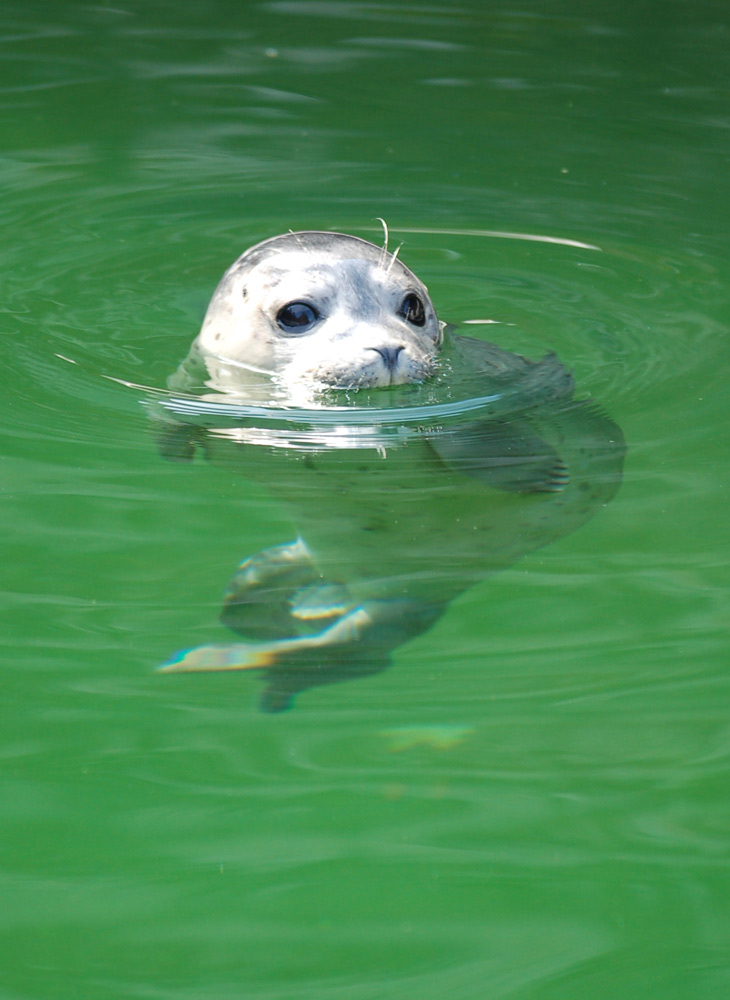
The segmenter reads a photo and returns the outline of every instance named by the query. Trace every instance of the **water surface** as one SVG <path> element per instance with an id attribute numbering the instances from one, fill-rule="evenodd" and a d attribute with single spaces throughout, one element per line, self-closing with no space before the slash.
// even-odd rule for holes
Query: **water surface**
<path id="1" fill-rule="evenodd" d="M 721 3 L 615 4 L 606 11 L 558 0 L 519 6 L 283 2 L 106 8 L 33 2 L 3 14 L 2 293 L 2 499 L 8 544 L 4 561 L 3 836 L 0 981 L 6 997 L 413 998 L 712 1000 L 728 993 L 728 914 L 727 447 L 728 17 Z M 187 349 L 222 270 L 249 244 L 290 228 L 331 228 L 377 240 L 384 216 L 405 262 L 423 278 L 443 319 L 492 321 L 468 330 L 535 357 L 553 349 L 574 372 L 582 396 L 598 399 L 623 429 L 630 447 L 622 491 L 587 526 L 463 595 L 432 631 L 398 651 L 393 668 L 372 678 L 313 691 L 296 710 L 274 718 L 257 712 L 255 677 L 163 677 L 152 669 L 178 647 L 222 639 L 217 619 L 223 585 L 242 556 L 287 539 L 291 528 L 272 493 L 225 469 L 160 461 L 137 386 L 161 387 Z"/>

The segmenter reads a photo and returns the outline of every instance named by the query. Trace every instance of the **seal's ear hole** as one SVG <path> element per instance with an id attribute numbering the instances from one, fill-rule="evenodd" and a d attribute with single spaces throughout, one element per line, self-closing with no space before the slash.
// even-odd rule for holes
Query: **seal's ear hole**
<path id="1" fill-rule="evenodd" d="M 415 293 L 409 293 L 404 299 L 398 311 L 400 316 L 410 323 L 420 327 L 425 325 L 426 316 L 424 304 L 421 298 Z"/>
<path id="2" fill-rule="evenodd" d="M 292 335 L 302 334 L 307 332 L 312 328 L 319 318 L 318 311 L 305 302 L 296 301 L 287 304 L 280 309 L 277 315 L 277 322 L 281 330 L 285 333 Z"/>
<path id="3" fill-rule="evenodd" d="M 248 291 L 247 286 L 244 285 L 241 293 L 244 300 L 248 297 Z"/>

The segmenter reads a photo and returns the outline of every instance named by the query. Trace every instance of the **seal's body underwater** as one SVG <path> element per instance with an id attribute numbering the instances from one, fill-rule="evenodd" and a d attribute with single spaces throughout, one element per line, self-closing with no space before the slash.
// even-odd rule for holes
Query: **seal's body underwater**
<path id="1" fill-rule="evenodd" d="M 207 424 L 187 420 L 173 404 L 158 427 L 161 452 L 170 459 L 190 458 L 199 444 L 211 461 L 230 464 L 269 487 L 289 509 L 298 539 L 245 559 L 229 584 L 221 620 L 248 641 L 200 647 L 183 653 L 161 669 L 171 671 L 266 669 L 268 681 L 261 706 L 272 712 L 287 707 L 296 693 L 311 686 L 376 672 L 386 666 L 392 649 L 429 628 L 460 592 L 532 551 L 578 528 L 615 494 L 620 484 L 624 447 L 620 429 L 593 405 L 573 401 L 573 378 L 552 354 L 537 363 L 476 340 L 445 336 L 424 286 L 396 257 L 361 239 L 332 233 L 294 233 L 270 239 L 246 252 L 226 273 L 212 299 L 201 332 L 170 385 L 209 402 L 309 401 L 312 410 L 298 410 L 300 424 L 282 434 L 265 419 L 215 426 L 215 406 L 209 406 Z M 444 392 L 460 370 L 480 397 L 475 418 L 448 419 L 440 406 L 421 407 L 414 422 L 407 411 L 384 411 L 397 433 L 379 437 L 368 423 L 368 411 L 356 409 L 363 391 L 390 386 L 434 381 L 443 349 L 450 356 Z M 348 395 L 357 420 L 323 408 L 317 394 L 335 389 L 360 390 Z"/>

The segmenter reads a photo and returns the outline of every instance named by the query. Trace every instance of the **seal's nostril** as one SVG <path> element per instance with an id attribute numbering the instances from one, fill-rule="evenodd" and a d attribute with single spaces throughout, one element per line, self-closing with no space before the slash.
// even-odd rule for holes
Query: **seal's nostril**
<path id="1" fill-rule="evenodd" d="M 393 370 L 396 366 L 399 354 L 404 348 L 402 345 L 397 347 L 388 347 L 370 348 L 377 352 L 383 359 L 388 369 Z"/>

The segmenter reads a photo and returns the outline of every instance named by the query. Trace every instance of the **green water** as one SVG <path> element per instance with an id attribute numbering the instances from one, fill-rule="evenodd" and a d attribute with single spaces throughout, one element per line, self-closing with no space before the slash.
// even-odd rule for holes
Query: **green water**
<path id="1" fill-rule="evenodd" d="M 730 994 L 728 842 L 727 444 L 730 16 L 724 2 L 451 4 L 305 2 L 89 5 L 30 2 L 1 9 L 1 496 L 4 530 L 0 997 L 9 999 L 104 998 L 471 1000 L 713 1000 Z M 240 557 L 290 537 L 274 496 L 217 467 L 162 463 L 150 435 L 134 384 L 160 386 L 186 352 L 221 272 L 250 243 L 290 228 L 331 228 L 377 239 L 384 216 L 406 262 L 424 279 L 443 318 L 499 320 L 487 330 L 502 346 L 539 355 L 552 348 L 574 370 L 581 394 L 597 397 L 622 427 L 630 446 L 622 492 L 585 527 L 463 595 L 433 630 L 399 650 L 386 673 L 305 693 L 295 710 L 272 718 L 256 711 L 260 682 L 252 675 L 159 676 L 152 668 L 182 646 L 226 639 L 217 619 L 224 584 Z M 598 249 L 523 239 L 526 234 L 575 241 Z M 417 727 L 461 739 L 421 741 Z"/>

